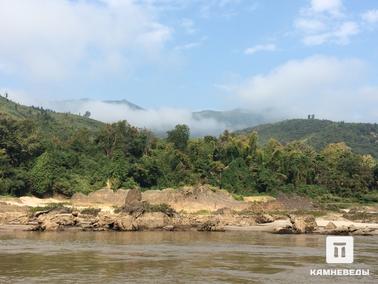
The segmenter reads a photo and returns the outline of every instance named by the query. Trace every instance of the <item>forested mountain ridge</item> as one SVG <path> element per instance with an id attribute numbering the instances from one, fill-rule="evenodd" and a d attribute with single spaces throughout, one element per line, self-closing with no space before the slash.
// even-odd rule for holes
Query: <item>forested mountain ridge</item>
<path id="1" fill-rule="evenodd" d="M 186 185 L 207 184 L 225 189 L 234 194 L 245 195 L 260 193 L 296 192 L 318 197 L 323 195 L 325 199 L 345 197 L 378 202 L 378 162 L 370 155 L 361 155 L 354 153 L 344 142 L 329 144 L 317 151 L 304 140 L 282 144 L 273 139 L 262 145 L 258 144 L 259 138 L 256 132 L 237 134 L 226 131 L 218 137 L 208 136 L 201 138 L 190 138 L 190 129 L 185 125 L 178 125 L 167 133 L 167 138 L 163 139 L 157 137 L 147 130 L 134 127 L 123 121 L 110 124 L 105 124 L 83 117 L 36 108 L 29 108 L 11 102 L 5 98 L 0 98 L 0 186 L 0 194 L 11 195 L 20 195 L 33 194 L 39 196 L 47 196 L 57 193 L 69 196 L 76 192 L 88 193 L 108 185 L 113 189 L 138 187 L 144 189 L 159 189 Z"/>
<path id="2" fill-rule="evenodd" d="M 265 124 L 235 132 L 241 134 L 256 131 L 259 136 L 259 142 L 263 144 L 267 143 L 271 137 L 283 143 L 287 143 L 296 140 L 304 141 L 318 150 L 323 148 L 328 144 L 333 143 L 344 142 L 357 153 L 364 154 L 369 154 L 378 159 L 378 124 L 364 123 L 356 123 L 334 122 L 329 120 L 307 119 L 292 119 L 270 124 Z"/>

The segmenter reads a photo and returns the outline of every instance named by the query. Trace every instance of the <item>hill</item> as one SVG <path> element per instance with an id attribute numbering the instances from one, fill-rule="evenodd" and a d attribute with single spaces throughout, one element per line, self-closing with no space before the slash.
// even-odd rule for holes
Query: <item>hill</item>
<path id="1" fill-rule="evenodd" d="M 331 194 L 336 201 L 340 197 L 352 198 L 356 200 L 377 201 L 378 167 L 375 160 L 354 153 L 342 144 L 331 148 L 320 160 L 317 151 L 309 151 L 302 144 L 284 145 L 257 145 L 254 136 L 222 134 L 219 138 L 213 137 L 190 139 L 188 127 L 179 125 L 170 131 L 167 139 L 159 139 L 147 130 L 135 128 L 123 121 L 105 125 L 89 118 L 65 113 L 59 113 L 41 108 L 21 106 L 5 98 L 0 98 L 0 195 L 25 195 L 50 196 L 54 194 L 72 195 L 77 192 L 88 193 L 106 186 L 113 189 L 126 188 L 160 189 L 165 188 L 175 188 L 187 185 L 207 184 L 227 190 L 234 194 L 250 195 L 255 193 L 270 194 L 296 191 L 310 196 L 329 199 Z M 301 139 L 320 147 L 326 143 L 345 141 L 357 150 L 376 155 L 377 133 L 376 125 L 366 124 L 349 124 L 320 121 L 291 120 L 280 123 L 260 126 L 252 129 L 259 131 L 263 140 L 274 136 L 281 140 Z"/>
<path id="2" fill-rule="evenodd" d="M 376 158 L 378 158 L 378 124 L 362 123 L 355 123 L 335 122 L 328 120 L 306 119 L 293 119 L 271 124 L 266 124 L 253 127 L 238 131 L 235 133 L 248 133 L 254 131 L 258 133 L 260 143 L 265 144 L 271 137 L 283 143 L 287 143 L 296 140 L 300 140 L 305 141 L 317 149 L 321 149 L 331 143 L 344 142 L 356 152 L 362 154 L 370 154 Z"/>
<path id="3" fill-rule="evenodd" d="M 39 130 L 43 133 L 48 134 L 52 132 L 63 135 L 68 131 L 74 131 L 78 129 L 86 129 L 90 131 L 94 131 L 99 130 L 103 123 L 89 118 L 90 117 L 81 116 L 68 113 L 60 113 L 47 109 L 36 107 L 29 107 L 14 102 L 4 97 L 0 96 L 0 116 L 4 116 L 16 120 L 27 120 L 35 122 Z"/>

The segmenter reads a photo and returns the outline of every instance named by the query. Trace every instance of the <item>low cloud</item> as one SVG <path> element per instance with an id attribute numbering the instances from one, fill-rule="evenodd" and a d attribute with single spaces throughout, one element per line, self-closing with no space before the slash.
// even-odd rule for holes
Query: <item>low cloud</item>
<path id="1" fill-rule="evenodd" d="M 94 101 L 91 100 L 78 104 L 79 107 L 74 112 L 83 114 L 87 111 L 91 111 L 91 117 L 98 120 L 106 122 L 113 122 L 123 120 L 127 120 L 131 125 L 143 128 L 151 129 L 161 133 L 171 129 L 178 124 L 186 124 L 190 127 L 193 134 L 197 135 L 214 134 L 218 134 L 226 128 L 226 125 L 220 123 L 213 119 L 202 119 L 198 120 L 193 118 L 191 110 L 163 107 L 164 108 L 145 110 L 139 110 L 133 109 L 124 104 L 113 104 L 100 101 Z M 52 107 L 63 112 L 63 109 L 59 109 L 59 103 L 57 104 L 52 103 Z"/>
<path id="2" fill-rule="evenodd" d="M 378 115 L 376 109 L 378 102 L 378 87 L 369 85 L 366 81 L 367 68 L 362 61 L 354 59 L 341 59 L 323 56 L 315 56 L 299 60 L 291 60 L 277 67 L 265 74 L 260 74 L 250 77 L 238 86 L 234 86 L 233 92 L 246 103 L 256 112 L 262 112 L 271 108 L 277 117 L 304 117 L 308 114 L 314 113 L 319 117 L 327 119 L 357 121 L 378 121 Z M 353 72 L 346 72 L 346 70 L 353 70 Z"/>
<path id="3" fill-rule="evenodd" d="M 16 90 L 2 89 L 0 94 L 8 93 L 10 99 L 21 104 L 39 106 L 59 112 L 66 112 L 83 115 L 88 110 L 91 114 L 90 118 L 109 123 L 125 120 L 132 125 L 141 128 L 149 129 L 157 133 L 162 134 L 169 130 L 174 128 L 178 124 L 185 124 L 189 126 L 194 136 L 213 135 L 217 135 L 221 133 L 226 129 L 231 130 L 235 130 L 247 127 L 252 125 L 230 125 L 212 118 L 193 116 L 192 110 L 165 107 L 154 109 L 137 109 L 125 103 L 117 102 L 109 102 L 97 100 L 87 99 L 63 101 L 50 101 L 35 98 L 24 92 Z"/>

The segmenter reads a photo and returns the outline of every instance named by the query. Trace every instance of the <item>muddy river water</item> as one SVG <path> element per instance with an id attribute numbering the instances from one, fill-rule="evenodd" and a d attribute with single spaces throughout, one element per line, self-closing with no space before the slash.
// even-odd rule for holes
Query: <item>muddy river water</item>
<path id="1" fill-rule="evenodd" d="M 276 235 L 258 232 L 226 232 L 222 233 L 194 232 L 56 232 L 48 233 L 0 231 L 0 283 L 378 283 L 378 237 L 355 237 L 354 264 L 326 265 L 325 256 L 325 236 L 313 235 Z M 327 268 L 358 269 L 369 269 L 371 276 L 318 276 L 310 275 L 311 269 L 329 269 Z"/>

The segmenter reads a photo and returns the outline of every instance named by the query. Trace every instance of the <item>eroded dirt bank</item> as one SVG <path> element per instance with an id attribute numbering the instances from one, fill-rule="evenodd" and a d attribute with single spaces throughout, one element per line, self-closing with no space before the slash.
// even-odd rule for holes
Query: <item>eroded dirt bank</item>
<path id="1" fill-rule="evenodd" d="M 377 207 L 368 207 L 336 212 L 325 212 L 306 198 L 281 196 L 276 199 L 271 197 L 247 197 L 243 201 L 235 200 L 233 196 L 225 191 L 206 186 L 176 188 L 159 191 L 150 190 L 141 193 L 137 190 L 125 190 L 121 189 L 114 192 L 108 189 L 101 189 L 88 195 L 76 194 L 70 199 L 59 198 L 39 199 L 35 197 L 24 197 L 18 198 L 0 197 L 0 230 L 18 230 L 22 229 L 40 231 L 75 230 L 98 231 L 113 230 L 122 231 L 159 230 L 175 231 L 182 230 L 217 231 L 236 230 L 264 231 L 273 233 L 292 234 L 311 233 L 341 235 L 378 235 L 378 212 Z"/>

